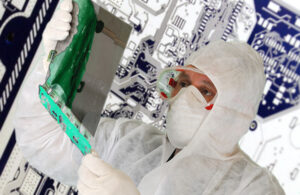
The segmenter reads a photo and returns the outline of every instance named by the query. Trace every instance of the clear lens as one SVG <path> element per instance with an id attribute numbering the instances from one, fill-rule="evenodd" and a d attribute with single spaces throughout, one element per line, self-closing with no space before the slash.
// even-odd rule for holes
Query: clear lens
<path id="1" fill-rule="evenodd" d="M 191 71 L 197 74 L 203 74 L 203 72 L 195 68 L 185 67 L 172 67 L 174 68 L 169 68 L 165 69 L 159 74 L 157 84 L 157 89 L 161 97 L 161 98 L 166 99 L 170 98 L 174 96 L 174 92 L 178 92 L 182 87 L 187 87 L 189 84 L 188 77 L 186 77 L 184 73 L 188 71 Z"/>

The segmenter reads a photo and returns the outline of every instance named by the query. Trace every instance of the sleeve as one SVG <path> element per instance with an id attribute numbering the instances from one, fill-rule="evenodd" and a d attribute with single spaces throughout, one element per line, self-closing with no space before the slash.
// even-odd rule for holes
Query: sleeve
<path id="1" fill-rule="evenodd" d="M 285 193 L 284 191 L 277 180 L 269 171 L 264 168 L 260 171 L 259 175 L 258 173 L 255 177 L 252 177 L 251 182 L 248 183 L 239 194 L 247 194 L 266 195 L 285 195 Z"/>
<path id="2" fill-rule="evenodd" d="M 39 84 L 43 84 L 46 77 L 46 73 L 43 68 L 42 64 L 35 64 L 34 70 L 30 73 L 23 84 L 22 88 L 17 101 L 17 108 L 14 120 L 14 125 L 16 133 L 16 137 L 17 143 L 22 152 L 23 156 L 28 160 L 31 165 L 51 177 L 59 181 L 69 185 L 76 185 L 77 179 L 77 169 L 79 168 L 79 164 L 74 161 L 72 157 L 72 153 L 76 152 L 77 148 L 70 140 L 68 136 L 64 133 L 54 119 L 49 114 L 47 110 L 41 105 L 39 98 Z"/>
<path id="3" fill-rule="evenodd" d="M 27 159 L 32 166 L 49 176 L 65 184 L 76 186 L 77 180 L 78 179 L 77 172 L 83 156 L 77 147 L 71 141 L 57 123 L 50 115 L 40 102 L 39 95 L 39 84 L 43 84 L 46 77 L 46 73 L 43 68 L 42 64 L 36 64 L 35 68 L 29 75 L 22 87 L 20 94 L 18 98 L 16 114 L 14 120 L 14 127 L 15 127 L 17 143 L 22 152 L 23 156 Z M 121 118 L 117 120 L 108 118 L 102 118 L 97 128 L 95 139 L 91 139 L 91 144 L 101 158 L 105 158 L 110 152 L 116 142 L 129 131 L 143 122 L 134 120 Z M 119 130 L 121 124 L 125 123 L 130 123 L 126 127 Z"/>
<path id="4" fill-rule="evenodd" d="M 124 118 L 115 119 L 107 118 L 101 118 L 95 134 L 94 146 L 93 146 L 96 151 L 101 158 L 106 162 L 108 158 L 117 142 L 123 137 L 127 135 L 139 126 L 144 124 L 142 121 Z"/>

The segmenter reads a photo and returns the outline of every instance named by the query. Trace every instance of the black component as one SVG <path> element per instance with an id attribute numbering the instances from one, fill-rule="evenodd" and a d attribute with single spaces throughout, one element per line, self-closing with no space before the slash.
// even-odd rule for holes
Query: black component
<path id="1" fill-rule="evenodd" d="M 5 84 L 9 83 L 10 75 L 17 74 L 18 72 L 18 77 L 16 78 L 15 83 L 12 87 L 5 104 L 0 114 L 0 133 L 3 129 L 2 127 L 7 117 L 13 103 L 20 89 L 22 83 L 33 59 L 42 38 L 42 33 L 44 30 L 46 25 L 50 19 L 59 1 L 48 1 L 47 6 L 43 7 L 45 5 L 45 1 L 32 1 L 26 0 L 20 1 L 4 0 L 0 0 L 0 8 L 2 5 L 6 8 L 4 10 L 0 9 L 1 15 L 4 11 L 2 18 L 0 20 L 0 26 L 4 28 L 0 35 L 0 58 L 2 63 L 5 67 L 6 71 L 1 83 L 0 89 L 1 93 L 5 90 Z M 25 61 L 21 60 L 20 69 L 14 71 L 15 64 L 18 63 L 18 59 L 25 50 L 23 45 L 27 45 L 27 57 L 23 57 Z M 33 39 L 27 39 L 32 31 L 35 24 L 37 24 L 36 18 L 38 18 L 39 29 L 36 29 L 36 34 Z M 20 13 L 24 13 L 26 8 L 28 8 L 28 3 L 32 7 L 30 16 L 24 16 L 24 14 L 17 15 Z M 14 8 L 13 4 L 19 4 L 18 8 Z M 12 19 L 11 16 L 17 16 Z M 45 13 L 46 14 L 38 15 L 41 13 Z M 44 9 L 45 12 L 40 12 Z"/>
<path id="2" fill-rule="evenodd" d="M 78 89 L 77 90 L 78 93 L 81 93 L 85 85 L 85 82 L 83 81 L 81 81 Z"/>
<path id="3" fill-rule="evenodd" d="M 67 128 L 63 120 L 61 114 L 59 117 L 59 124 L 62 129 L 62 130 L 66 131 L 66 127 Z"/>
<path id="4" fill-rule="evenodd" d="M 58 116 L 54 110 L 52 110 L 52 114 L 57 118 L 57 116 Z"/>
<path id="5" fill-rule="evenodd" d="M 73 140 L 78 144 L 79 143 L 77 137 L 73 136 Z"/>
<path id="6" fill-rule="evenodd" d="M 100 20 L 101 21 L 97 21 L 96 29 L 96 33 L 98 33 L 102 32 L 102 31 L 104 27 L 104 22 Z"/>
<path id="7" fill-rule="evenodd" d="M 1 157 L 0 158 L 0 175 L 2 175 L 4 169 L 7 164 L 8 161 L 14 147 L 16 143 L 15 130 L 14 130 L 5 148 Z"/>
<path id="8" fill-rule="evenodd" d="M 254 120 L 253 120 L 250 125 L 249 129 L 251 130 L 249 131 L 255 131 L 257 127 L 257 122 Z"/>
<path id="9" fill-rule="evenodd" d="M 59 123 L 62 123 L 63 121 L 61 114 L 59 117 Z"/>
<path id="10" fill-rule="evenodd" d="M 176 148 L 168 159 L 167 162 L 171 160 L 175 155 L 176 151 Z"/>
<path id="11" fill-rule="evenodd" d="M 15 37 L 15 33 L 11 32 L 9 32 L 5 38 L 5 42 L 9 44 L 10 44 L 14 41 Z"/>
<path id="12" fill-rule="evenodd" d="M 137 24 L 134 24 L 134 28 L 137 32 L 141 32 L 142 29 L 140 28 L 142 28 L 140 24 L 136 25 Z"/>

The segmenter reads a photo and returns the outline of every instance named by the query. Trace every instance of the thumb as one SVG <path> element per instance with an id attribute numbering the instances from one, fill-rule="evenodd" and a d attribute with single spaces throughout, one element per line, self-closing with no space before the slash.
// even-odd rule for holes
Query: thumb
<path id="1" fill-rule="evenodd" d="M 91 149 L 91 154 L 95 157 L 99 157 L 98 153 L 93 149 Z"/>
<path id="2" fill-rule="evenodd" d="M 92 152 L 92 153 L 85 155 L 82 160 L 82 165 L 84 166 L 90 171 L 94 174 L 100 177 L 106 175 L 110 174 L 113 170 L 113 168 L 109 164 L 105 162 L 101 159 L 99 157 L 95 152 Z"/>

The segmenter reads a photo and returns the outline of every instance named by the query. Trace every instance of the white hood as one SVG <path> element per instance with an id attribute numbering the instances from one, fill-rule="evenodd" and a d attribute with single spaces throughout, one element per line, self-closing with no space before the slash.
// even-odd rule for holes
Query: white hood
<path id="1" fill-rule="evenodd" d="M 140 183 L 139 188 L 144 195 L 156 194 L 151 189 L 158 191 L 165 186 L 170 184 L 174 174 L 182 167 L 187 167 L 183 169 L 195 169 L 194 173 L 202 172 L 199 177 L 203 177 L 204 181 L 216 173 L 204 173 L 208 171 L 214 171 L 216 168 L 206 169 L 214 164 L 201 164 L 201 160 L 195 162 L 187 159 L 195 159 L 200 158 L 214 159 L 218 162 L 226 160 L 241 158 L 244 156 L 240 151 L 238 145 L 239 140 L 247 131 L 251 122 L 256 115 L 265 83 L 265 78 L 262 58 L 246 43 L 236 41 L 232 42 L 216 41 L 208 45 L 193 53 L 186 61 L 186 65 L 190 64 L 195 66 L 206 74 L 214 84 L 217 90 L 217 96 L 213 108 L 201 125 L 188 145 L 181 150 L 172 160 L 166 163 L 167 160 L 175 149 L 166 138 L 165 141 L 162 162 L 161 166 L 147 174 Z M 193 176 L 186 173 L 176 179 L 182 178 L 185 182 L 189 181 L 189 185 L 194 185 Z M 220 170 L 226 171 L 226 167 L 220 167 Z M 191 163 L 193 167 L 184 164 L 188 162 Z M 185 192 L 186 188 L 178 191 Z M 199 191 L 203 190 L 203 187 L 199 187 Z"/>
<path id="2" fill-rule="evenodd" d="M 195 66 L 206 74 L 214 84 L 217 90 L 217 98 L 213 108 L 203 123 L 198 130 L 191 142 L 183 152 L 202 153 L 214 158 L 225 158 L 231 156 L 237 151 L 239 139 L 248 131 L 251 122 L 256 115 L 262 95 L 265 83 L 265 79 L 263 61 L 260 55 L 246 43 L 236 41 L 232 42 L 216 41 L 199 50 L 191 55 L 186 62 L 186 65 L 191 64 Z M 212 149 L 210 151 L 204 150 L 203 147 Z"/>

